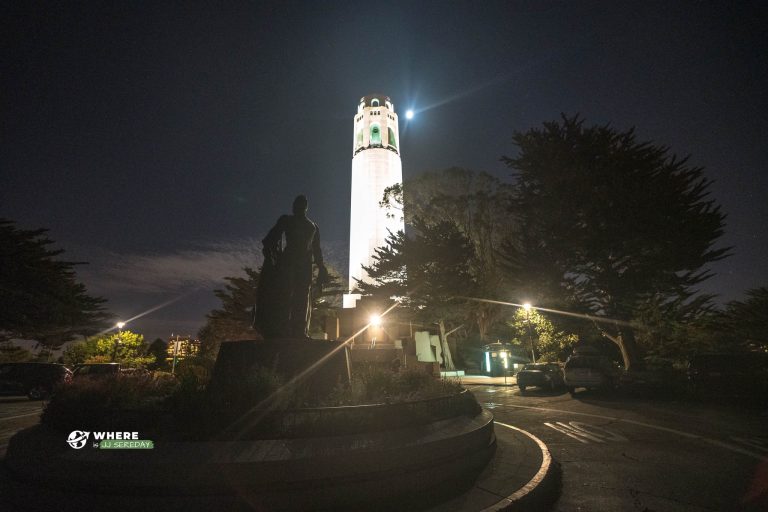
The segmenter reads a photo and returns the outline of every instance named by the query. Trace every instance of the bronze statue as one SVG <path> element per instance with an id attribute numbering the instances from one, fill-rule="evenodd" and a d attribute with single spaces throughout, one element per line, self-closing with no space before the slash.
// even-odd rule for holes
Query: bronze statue
<path id="1" fill-rule="evenodd" d="M 319 268 L 318 283 L 323 284 L 328 278 L 320 246 L 319 230 L 316 224 L 306 217 L 308 203 L 305 195 L 298 195 L 293 202 L 293 215 L 282 215 L 263 240 L 264 263 L 261 274 L 258 293 L 255 324 L 266 338 L 284 337 L 299 338 L 308 338 L 308 330 L 311 312 L 310 296 L 313 273 L 313 263 Z"/>

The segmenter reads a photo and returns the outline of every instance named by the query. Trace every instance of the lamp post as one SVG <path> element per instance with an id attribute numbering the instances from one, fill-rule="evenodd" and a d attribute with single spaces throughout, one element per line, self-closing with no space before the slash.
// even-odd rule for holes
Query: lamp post
<path id="1" fill-rule="evenodd" d="M 111 360 L 115 362 L 118 347 L 121 342 L 121 331 L 125 324 L 124 322 L 119 322 L 115 325 L 118 329 L 118 338 L 116 339 Z"/>
<path id="2" fill-rule="evenodd" d="M 527 302 L 522 305 L 526 312 L 527 326 L 528 330 L 529 342 L 531 350 L 532 362 L 534 363 L 536 362 L 534 349 L 533 340 L 531 329 L 530 312 L 531 307 L 532 307 L 530 303 Z"/>

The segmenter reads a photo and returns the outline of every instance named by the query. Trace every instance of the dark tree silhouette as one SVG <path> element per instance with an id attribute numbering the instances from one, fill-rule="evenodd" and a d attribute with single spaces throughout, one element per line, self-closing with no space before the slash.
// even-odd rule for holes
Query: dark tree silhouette
<path id="1" fill-rule="evenodd" d="M 458 229 L 454 223 L 447 221 L 429 224 L 419 219 L 413 219 L 414 235 L 406 236 L 402 231 L 389 235 L 386 246 L 375 249 L 374 265 L 364 268 L 374 283 L 358 283 L 361 293 L 387 299 L 396 296 L 416 320 L 439 325 L 444 350 L 447 344 L 446 337 L 453 329 L 471 321 L 471 311 L 466 300 L 459 298 L 476 294 L 476 283 L 470 272 L 471 263 L 475 256 L 474 248 L 468 239 Z M 452 367 L 452 360 L 448 358 L 445 366 Z"/>
<path id="2" fill-rule="evenodd" d="M 48 248 L 53 242 L 45 236 L 46 229 L 24 230 L 16 228 L 11 220 L 0 219 L 0 340 L 15 338 L 33 339 L 47 346 L 58 346 L 78 335 L 94 334 L 107 326 L 109 317 L 104 308 L 105 299 L 87 295 L 85 286 L 77 281 L 74 268 L 77 263 L 57 260 L 64 250 Z"/>
<path id="3" fill-rule="evenodd" d="M 164 340 L 160 338 L 156 338 L 148 347 L 146 352 L 148 357 L 152 357 L 156 360 L 150 364 L 151 369 L 162 369 L 168 366 L 166 359 L 168 355 L 167 351 L 168 347 L 168 343 Z"/>
<path id="4" fill-rule="evenodd" d="M 512 137 L 520 152 L 515 158 L 502 158 L 515 172 L 517 179 L 517 195 L 510 213 L 520 221 L 520 231 L 505 252 L 519 286 L 551 302 L 618 321 L 611 327 L 603 323 L 603 334 L 619 346 L 627 367 L 639 359 L 633 329 L 629 326 L 638 308 L 649 301 L 661 306 L 677 305 L 696 298 L 696 285 L 711 276 L 706 265 L 727 256 L 728 248 L 714 248 L 723 231 L 725 215 L 709 196 L 710 181 L 704 177 L 702 168 L 689 166 L 686 158 L 680 159 L 670 153 L 668 148 L 647 142 L 637 142 L 633 129 L 622 132 L 607 126 L 585 127 L 582 119 L 563 115 L 561 121 L 544 123 L 543 127 L 516 134 Z"/>
<path id="5" fill-rule="evenodd" d="M 250 339 L 257 339 L 260 335 L 251 327 L 253 320 L 253 312 L 257 299 L 260 272 L 248 267 L 244 267 L 245 277 L 224 277 L 227 283 L 223 289 L 214 290 L 214 294 L 221 302 L 221 308 L 212 310 L 207 316 L 207 321 L 198 334 L 201 341 L 201 354 L 215 354 L 220 343 L 227 340 Z"/>
<path id="6" fill-rule="evenodd" d="M 222 341 L 244 339 L 257 339 L 262 335 L 252 328 L 254 309 L 257 300 L 260 271 L 244 267 L 245 276 L 224 278 L 228 282 L 223 289 L 218 289 L 213 292 L 221 302 L 221 307 L 213 310 L 207 315 L 207 322 L 197 334 L 201 341 L 201 352 L 205 355 L 214 355 Z M 313 316 L 317 317 L 312 323 L 318 329 L 326 317 L 331 314 L 337 298 L 346 290 L 342 288 L 338 275 L 329 267 L 327 281 L 321 290 L 317 287 L 313 287 L 312 300 Z"/>
<path id="7" fill-rule="evenodd" d="M 739 348 L 749 350 L 757 350 L 768 353 L 768 333 L 766 329 L 768 325 L 768 288 L 761 287 L 746 291 L 746 300 L 740 301 L 734 301 L 729 303 L 723 316 L 723 326 L 727 332 L 723 335 L 731 339 L 732 344 Z"/>
<path id="8" fill-rule="evenodd" d="M 509 214 L 512 192 L 511 185 L 483 172 L 454 167 L 440 171 L 425 172 L 405 182 L 388 187 L 380 204 L 389 210 L 389 214 L 403 217 L 408 230 L 415 230 L 414 222 L 432 226 L 448 221 L 465 237 L 474 249 L 473 257 L 469 261 L 469 271 L 473 277 L 475 285 L 475 293 L 482 298 L 506 300 L 508 292 L 498 262 L 498 254 L 503 242 L 509 237 L 513 224 Z M 507 309 L 498 305 L 484 302 L 466 302 L 465 307 L 472 324 L 476 326 L 479 339 L 484 340 L 493 323 L 498 321 Z"/>

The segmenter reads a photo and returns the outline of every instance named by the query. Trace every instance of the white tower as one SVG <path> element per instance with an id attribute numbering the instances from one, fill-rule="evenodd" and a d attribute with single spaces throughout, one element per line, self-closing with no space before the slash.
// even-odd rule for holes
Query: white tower
<path id="1" fill-rule="evenodd" d="M 379 206 L 386 187 L 402 182 L 402 168 L 400 156 L 398 118 L 390 98 L 381 94 L 371 94 L 360 99 L 354 121 L 351 190 L 351 211 L 349 261 L 349 291 L 356 287 L 356 279 L 370 281 L 360 265 L 371 266 L 373 262 L 374 249 L 384 245 L 388 235 L 404 228 L 402 215 L 395 214 L 394 218 L 387 217 L 386 210 Z M 360 296 L 356 294 L 346 294 L 342 303 L 345 308 L 354 307 Z"/>

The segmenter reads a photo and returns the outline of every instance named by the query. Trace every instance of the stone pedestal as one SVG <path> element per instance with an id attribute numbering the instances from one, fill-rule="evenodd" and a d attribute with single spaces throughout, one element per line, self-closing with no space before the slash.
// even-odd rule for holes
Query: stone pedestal
<path id="1" fill-rule="evenodd" d="M 341 383 L 348 384 L 350 380 L 349 357 L 348 348 L 342 342 L 322 340 L 271 339 L 269 340 L 247 340 L 222 343 L 213 371 L 209 389 L 219 391 L 237 392 L 238 386 L 254 369 L 257 365 L 271 369 L 277 373 L 286 382 L 301 374 L 301 385 L 317 396 L 322 396 L 328 393 Z"/>

